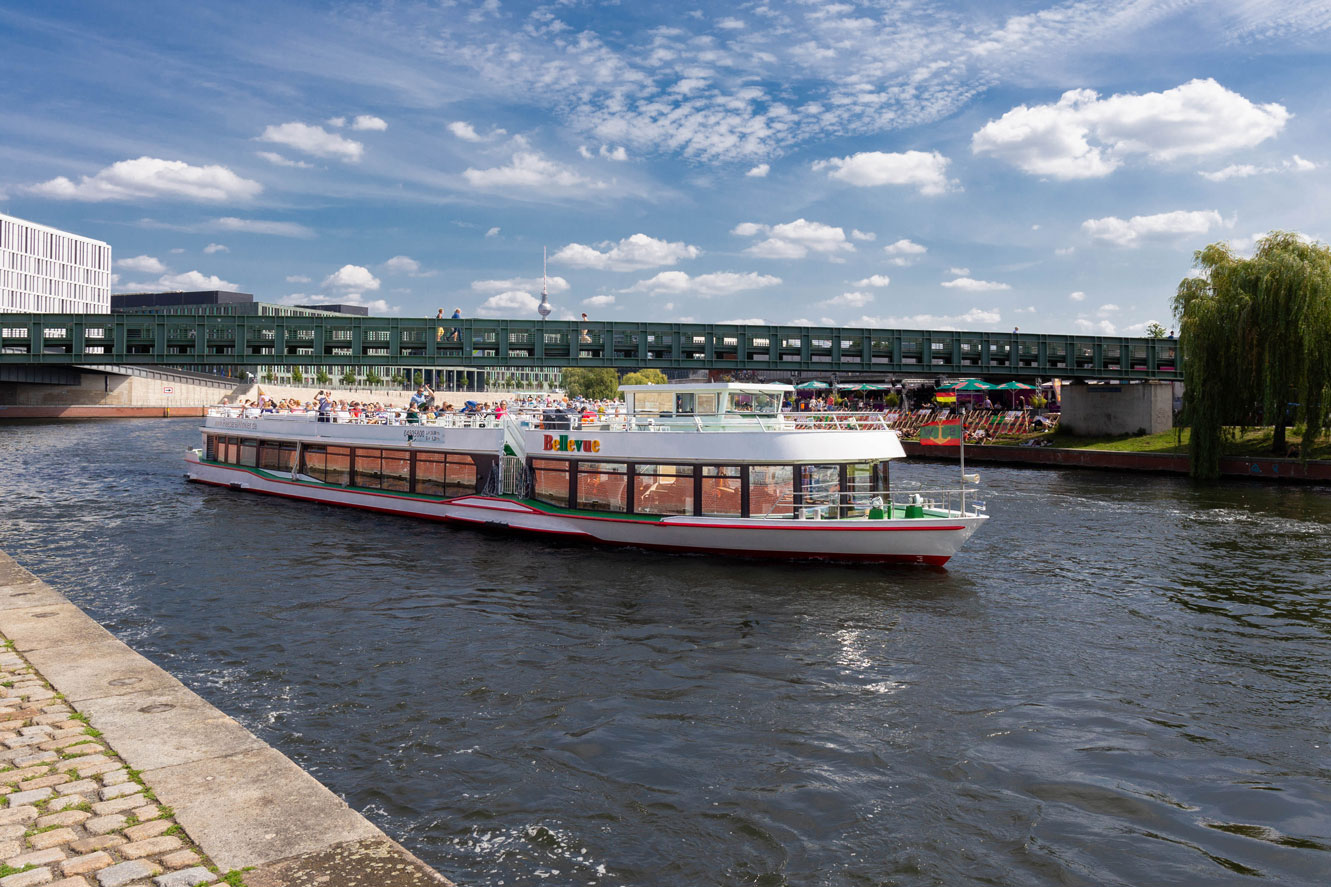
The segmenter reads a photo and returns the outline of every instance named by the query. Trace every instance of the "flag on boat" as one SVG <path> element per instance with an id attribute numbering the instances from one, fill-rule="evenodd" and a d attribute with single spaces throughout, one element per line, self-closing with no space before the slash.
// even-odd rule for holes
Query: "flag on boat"
<path id="1" fill-rule="evenodd" d="M 943 421 L 927 423 L 921 426 L 919 434 L 919 441 L 921 445 L 936 446 L 961 446 L 963 433 L 960 420 L 954 421 Z"/>

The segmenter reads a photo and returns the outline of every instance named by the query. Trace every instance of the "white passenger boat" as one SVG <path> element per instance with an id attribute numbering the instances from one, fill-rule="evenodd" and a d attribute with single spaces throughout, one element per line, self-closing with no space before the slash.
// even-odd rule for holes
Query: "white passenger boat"
<path id="1" fill-rule="evenodd" d="M 725 383 L 622 386 L 628 413 L 586 421 L 550 415 L 446 416 L 410 425 L 395 418 L 377 422 L 340 415 L 265 413 L 222 407 L 210 410 L 203 428 L 203 447 L 187 455 L 189 480 L 235 489 L 451 522 L 661 550 L 775 558 L 944 564 L 988 517 L 970 488 L 926 490 L 891 485 L 889 462 L 905 456 L 896 432 L 869 418 L 809 426 L 780 411 L 791 386 Z"/>

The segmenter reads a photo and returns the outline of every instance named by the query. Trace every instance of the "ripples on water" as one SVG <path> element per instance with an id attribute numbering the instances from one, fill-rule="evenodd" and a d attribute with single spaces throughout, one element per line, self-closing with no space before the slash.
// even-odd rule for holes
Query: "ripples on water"
<path id="1" fill-rule="evenodd" d="M 193 421 L 0 425 L 0 545 L 136 647 L 300 763 L 421 856 L 462 884 L 715 885 L 1200 884 L 1325 884 L 1331 867 L 1331 589 L 1331 494 L 1327 490 L 1056 471 L 986 469 L 983 476 L 993 519 L 944 571 L 751 563 L 546 544 L 185 484 L 179 459 L 198 440 Z M 893 474 L 951 480 L 953 469 L 916 464 Z"/>

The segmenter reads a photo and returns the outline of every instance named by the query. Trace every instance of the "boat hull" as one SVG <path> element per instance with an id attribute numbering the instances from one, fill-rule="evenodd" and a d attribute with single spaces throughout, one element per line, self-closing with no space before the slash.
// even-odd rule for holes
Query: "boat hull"
<path id="1" fill-rule="evenodd" d="M 407 516 L 446 521 L 458 525 L 580 539 L 589 542 L 679 552 L 710 553 L 746 557 L 944 565 L 987 518 L 983 516 L 923 518 L 899 520 L 807 520 L 680 516 L 652 518 L 569 511 L 511 498 L 474 495 L 445 499 L 331 486 L 255 469 L 203 462 L 192 452 L 187 458 L 187 476 L 191 481 L 239 490 Z"/>

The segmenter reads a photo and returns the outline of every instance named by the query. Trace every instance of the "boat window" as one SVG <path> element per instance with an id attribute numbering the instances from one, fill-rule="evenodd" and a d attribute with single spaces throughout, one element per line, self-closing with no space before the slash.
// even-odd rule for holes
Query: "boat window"
<path id="1" fill-rule="evenodd" d="M 382 485 L 381 466 L 382 457 L 381 450 L 357 448 L 355 452 L 355 470 L 352 485 L 372 489 L 380 489 Z"/>
<path id="2" fill-rule="evenodd" d="M 707 393 L 696 393 L 695 412 L 701 415 L 715 415 L 717 412 L 718 394 L 714 392 Z"/>
<path id="3" fill-rule="evenodd" d="M 411 452 L 402 450 L 383 450 L 382 455 L 382 489 L 393 491 L 408 491 L 410 486 L 410 462 Z"/>
<path id="4" fill-rule="evenodd" d="M 875 463 L 854 463 L 846 466 L 846 498 L 851 509 L 845 516 L 858 516 L 866 512 L 871 506 L 871 500 L 878 491 L 874 484 Z"/>
<path id="5" fill-rule="evenodd" d="M 569 502 L 569 476 L 569 461 L 559 460 L 532 459 L 533 481 L 533 496 L 536 500 L 567 508 Z"/>
<path id="6" fill-rule="evenodd" d="M 346 447 L 314 445 L 306 445 L 303 451 L 304 469 L 303 473 L 321 482 L 339 485 L 349 485 L 351 480 L 351 456 L 350 449 Z"/>
<path id="7" fill-rule="evenodd" d="M 249 467 L 257 467 L 258 441 L 253 439 L 242 439 L 240 443 L 238 460 L 236 464 Z"/>
<path id="8" fill-rule="evenodd" d="M 259 458 L 259 467 L 275 471 L 285 471 L 289 472 L 295 463 L 296 449 L 296 444 L 293 442 L 263 441 L 260 447 Z"/>
<path id="9" fill-rule="evenodd" d="M 623 463 L 579 462 L 577 468 L 577 508 L 625 513 L 628 507 L 627 482 L 627 465 Z"/>
<path id="10" fill-rule="evenodd" d="M 635 513 L 673 515 L 693 514 L 693 466 L 640 464 L 635 466 L 633 509 Z"/>
<path id="11" fill-rule="evenodd" d="M 741 468 L 737 466 L 703 466 L 701 470 L 701 511 L 702 515 L 740 516 L 742 512 L 742 501 Z"/>
<path id="12" fill-rule="evenodd" d="M 414 491 L 422 494 L 451 497 L 476 493 L 476 464 L 471 455 L 416 452 L 416 478 Z"/>
<path id="13" fill-rule="evenodd" d="M 668 414 L 672 412 L 674 405 L 674 398 L 671 392 L 665 391 L 640 391 L 634 393 L 634 404 L 633 409 L 636 414 Z"/>
<path id="14" fill-rule="evenodd" d="M 675 412 L 682 415 L 692 415 L 695 411 L 695 395 L 692 393 L 680 393 L 676 395 Z"/>
<path id="15" fill-rule="evenodd" d="M 218 456 L 220 438 L 216 435 L 205 435 L 205 452 L 204 459 L 211 461 L 219 461 Z"/>
<path id="16" fill-rule="evenodd" d="M 236 464 L 238 458 L 239 448 L 239 439 L 235 437 L 219 437 L 218 461 L 227 464 Z"/>
<path id="17" fill-rule="evenodd" d="M 801 490 L 800 503 L 804 506 L 800 511 L 799 516 L 809 518 L 839 516 L 840 486 L 840 465 L 804 465 L 799 467 L 801 472 Z"/>
<path id="18" fill-rule="evenodd" d="M 755 518 L 770 517 L 790 517 L 793 513 L 793 471 L 791 466 L 749 466 L 750 490 L 750 516 Z"/>

